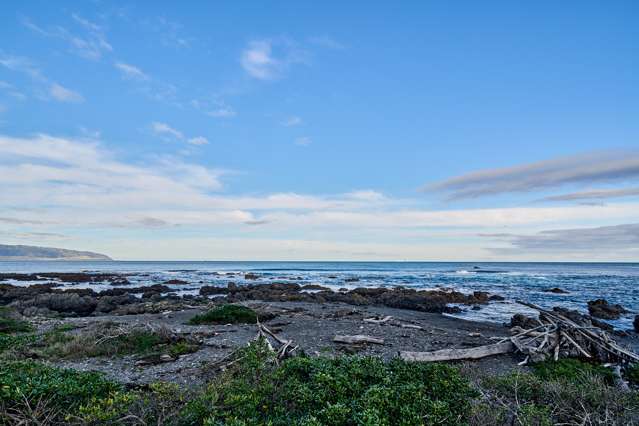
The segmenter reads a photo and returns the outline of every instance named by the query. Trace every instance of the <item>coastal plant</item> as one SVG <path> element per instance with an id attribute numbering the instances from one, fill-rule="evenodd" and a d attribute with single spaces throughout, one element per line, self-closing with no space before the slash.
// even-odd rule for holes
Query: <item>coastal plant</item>
<path id="1" fill-rule="evenodd" d="M 54 417 L 60 420 L 94 398 L 106 398 L 115 392 L 121 391 L 121 386 L 104 378 L 101 374 L 93 372 L 82 372 L 48 366 L 44 364 L 29 360 L 25 361 L 6 362 L 0 363 L 0 420 L 10 424 L 19 419 L 28 419 L 35 416 L 48 418 Z"/>
<path id="2" fill-rule="evenodd" d="M 76 359 L 88 357 L 120 356 L 133 354 L 138 355 L 148 355 L 154 353 L 167 353 L 175 357 L 187 353 L 193 352 L 198 349 L 198 345 L 183 338 L 175 338 L 169 330 L 159 328 L 155 329 L 144 327 L 122 327 L 112 323 L 105 323 L 86 332 L 74 334 L 59 332 L 50 333 L 42 338 L 40 351 L 43 356 L 51 358 L 59 358 Z"/>
<path id="3" fill-rule="evenodd" d="M 7 307 L 0 307 L 0 335 L 13 333 L 26 332 L 32 331 L 32 327 L 29 322 L 16 318 L 17 314 L 11 309 Z"/>
<path id="4" fill-rule="evenodd" d="M 575 360 L 563 360 L 558 362 L 550 361 L 534 365 L 531 373 L 518 371 L 499 376 L 491 376 L 480 379 L 477 384 L 483 396 L 481 400 L 475 404 L 471 418 L 471 425 L 512 425 L 595 424 L 628 425 L 639 424 L 639 394 L 632 391 L 625 391 L 614 386 L 611 374 L 607 368 Z"/>
<path id="5" fill-rule="evenodd" d="M 187 322 L 192 325 L 209 324 L 225 324 L 246 323 L 253 324 L 257 322 L 257 315 L 255 311 L 245 306 L 230 304 L 223 304 L 225 305 L 218 306 L 204 313 L 196 315 Z"/>
<path id="6" fill-rule="evenodd" d="M 369 357 L 310 358 L 302 356 L 286 360 L 280 364 L 276 363 L 273 355 L 262 342 L 256 342 L 237 354 L 238 361 L 215 381 L 201 397 L 187 405 L 184 418 L 197 425 L 201 421 L 210 425 L 234 424 L 259 425 L 393 425 L 397 424 L 412 425 L 430 424 L 463 425 L 472 400 L 477 395 L 456 368 L 443 364 L 408 363 L 400 360 L 385 362 L 379 358 Z"/>

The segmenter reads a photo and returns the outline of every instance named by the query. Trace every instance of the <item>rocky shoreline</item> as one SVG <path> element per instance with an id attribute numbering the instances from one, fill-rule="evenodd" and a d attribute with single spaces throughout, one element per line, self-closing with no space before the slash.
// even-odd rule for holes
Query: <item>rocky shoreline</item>
<path id="1" fill-rule="evenodd" d="M 71 333 L 86 333 L 106 323 L 127 329 L 143 326 L 150 327 L 192 342 L 197 350 L 177 356 L 165 355 L 164 360 L 141 365 L 134 356 L 56 360 L 55 364 L 76 369 L 101 371 L 119 382 L 137 384 L 165 380 L 181 383 L 198 383 L 205 377 L 206 365 L 228 356 L 232 351 L 249 343 L 255 337 L 256 327 L 250 324 L 188 325 L 188 319 L 222 304 L 232 303 L 252 307 L 263 321 L 282 335 L 293 340 L 309 355 L 333 355 L 356 352 L 391 359 L 400 351 L 426 351 L 453 348 L 464 348 L 488 344 L 494 338 L 508 336 L 509 327 L 530 325 L 533 319 L 517 314 L 509 324 L 483 323 L 452 318 L 441 314 L 457 313 L 462 309 L 478 309 L 490 302 L 502 300 L 501 296 L 478 291 L 468 294 L 450 290 L 418 290 L 399 287 L 389 288 L 358 288 L 335 291 L 320 285 L 304 285 L 288 282 L 275 282 L 238 285 L 232 281 L 225 286 L 201 286 L 197 295 L 177 295 L 175 289 L 190 284 L 178 279 L 141 287 L 133 285 L 124 274 L 86 273 L 45 273 L 41 274 L 0 274 L 0 304 L 37 325 L 37 333 L 45 333 L 61 325 L 72 327 Z M 385 340 L 383 345 L 344 345 L 333 342 L 334 335 L 368 335 Z M 517 360 L 509 354 L 476 362 L 481 368 L 499 370 L 516 368 Z M 610 326 L 590 316 L 564 310 L 562 314 L 587 327 L 596 326 L 610 330 Z M 109 282 L 111 288 L 98 292 L 89 288 L 74 288 L 72 284 L 88 284 Z M 592 305 L 597 309 L 615 312 L 619 310 L 598 301 Z M 622 337 L 631 345 L 637 346 L 637 336 L 623 333 Z M 375 318 L 393 317 L 395 325 L 382 323 Z M 258 276 L 249 273 L 244 276 L 246 280 L 256 280 Z"/>

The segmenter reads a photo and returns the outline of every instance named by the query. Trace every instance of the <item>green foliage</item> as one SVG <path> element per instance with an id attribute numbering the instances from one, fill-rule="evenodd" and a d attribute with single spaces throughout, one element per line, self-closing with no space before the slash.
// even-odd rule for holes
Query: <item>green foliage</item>
<path id="1" fill-rule="evenodd" d="M 19 349 L 29 345 L 37 340 L 36 336 L 32 334 L 12 335 L 0 334 L 0 355 L 6 351 Z"/>
<path id="2" fill-rule="evenodd" d="M 343 357 L 334 359 L 298 357 L 285 361 L 278 366 L 263 343 L 254 343 L 239 355 L 242 361 L 212 385 L 202 398 L 189 406 L 187 410 L 192 417 L 205 417 L 205 424 L 218 425 L 290 425 L 409 425 L 432 424 L 455 425 L 463 424 L 472 399 L 476 394 L 455 368 L 442 364 L 407 363 L 397 359 L 386 364 L 378 358 Z"/>
<path id="3" fill-rule="evenodd" d="M 611 369 L 599 365 L 583 362 L 577 359 L 567 358 L 556 361 L 551 360 L 533 364 L 533 370 L 535 375 L 543 379 L 563 379 L 574 382 L 582 379 L 586 376 L 597 376 L 609 384 L 614 384 L 614 375 Z"/>
<path id="4" fill-rule="evenodd" d="M 80 372 L 73 370 L 50 367 L 30 360 L 0 363 L 0 401 L 5 408 L 28 402 L 32 402 L 46 399 L 50 405 L 61 410 L 69 410 L 80 406 L 93 398 L 100 398 L 107 397 L 113 392 L 121 390 L 120 386 L 105 379 L 101 374 L 93 372 Z"/>
<path id="5" fill-rule="evenodd" d="M 0 334 L 14 333 L 23 332 L 27 332 L 32 331 L 32 327 L 28 321 L 20 320 L 15 318 L 16 315 L 14 311 L 6 307 L 0 307 Z"/>
<path id="6" fill-rule="evenodd" d="M 574 360 L 566 359 L 558 362 L 546 362 L 533 365 L 533 373 L 516 372 L 501 376 L 484 378 L 480 384 L 484 394 L 488 396 L 482 404 L 487 409 L 473 414 L 471 423 L 475 425 L 504 425 L 508 424 L 541 426 L 557 424 L 581 424 L 586 417 L 591 424 L 632 424 L 631 420 L 639 418 L 639 395 L 635 392 L 626 392 L 614 387 L 611 374 L 606 368 Z M 508 408 L 509 414 L 504 412 L 504 403 Z"/>
<path id="7" fill-rule="evenodd" d="M 632 384 L 636 386 L 639 386 L 639 363 L 634 363 L 626 368 L 624 372 L 624 375 L 627 380 Z"/>
<path id="8" fill-rule="evenodd" d="M 192 325 L 207 324 L 250 323 L 256 323 L 257 319 L 257 315 L 255 311 L 247 307 L 230 304 L 225 304 L 212 309 L 205 313 L 197 315 L 190 319 L 188 323 Z"/>

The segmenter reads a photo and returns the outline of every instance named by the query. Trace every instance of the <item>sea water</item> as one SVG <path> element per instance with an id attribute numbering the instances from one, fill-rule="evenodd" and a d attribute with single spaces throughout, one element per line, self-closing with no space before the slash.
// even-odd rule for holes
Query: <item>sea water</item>
<path id="1" fill-rule="evenodd" d="M 153 285 L 171 279 L 183 280 L 190 284 L 173 286 L 177 294 L 197 294 L 200 287 L 209 285 L 226 286 L 228 282 L 257 284 L 278 281 L 287 281 L 302 284 L 320 284 L 333 289 L 363 287 L 403 287 L 419 289 L 452 289 L 463 292 L 483 291 L 504 296 L 507 300 L 492 302 L 478 310 L 471 310 L 463 306 L 464 311 L 453 316 L 469 319 L 496 322 L 507 322 L 514 313 L 531 313 L 529 309 L 516 303 L 517 299 L 531 302 L 546 308 L 560 306 L 587 313 L 587 301 L 602 298 L 622 305 L 631 312 L 609 323 L 622 329 L 631 328 L 634 315 L 639 312 L 639 263 L 482 263 L 432 262 L 236 262 L 214 261 L 197 262 L 157 261 L 68 262 L 58 261 L 38 261 L 18 262 L 0 262 L 0 272 L 36 273 L 41 272 L 103 272 L 126 273 L 133 286 Z M 66 286 L 93 288 L 98 291 L 112 287 L 107 283 L 71 284 Z M 568 293 L 560 294 L 543 291 L 557 286 Z M 244 274 L 250 272 L 257 274 L 258 280 L 244 280 Z M 23 282 L 10 282 L 17 285 L 29 285 Z M 347 282 L 347 278 L 357 278 L 357 281 Z"/>

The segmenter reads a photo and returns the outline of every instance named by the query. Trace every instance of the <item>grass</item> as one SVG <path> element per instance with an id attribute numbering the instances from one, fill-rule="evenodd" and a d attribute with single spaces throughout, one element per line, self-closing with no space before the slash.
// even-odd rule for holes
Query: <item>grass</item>
<path id="1" fill-rule="evenodd" d="M 247 307 L 230 304 L 225 304 L 209 310 L 205 313 L 197 315 L 191 318 L 188 323 L 192 325 L 209 324 L 214 324 L 257 323 L 257 315 L 255 311 Z"/>
<path id="2" fill-rule="evenodd" d="M 112 323 L 105 323 L 89 330 L 76 333 L 69 333 L 75 328 L 64 325 L 42 334 L 36 335 L 6 336 L 0 335 L 0 352 L 4 359 L 44 358 L 53 360 L 58 359 L 77 359 L 99 357 L 109 357 L 129 355 L 145 356 L 155 354 L 168 354 L 175 357 L 196 351 L 200 345 L 187 339 L 173 336 L 169 331 L 161 328 L 156 329 L 136 328 L 123 329 Z"/>

